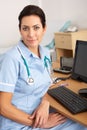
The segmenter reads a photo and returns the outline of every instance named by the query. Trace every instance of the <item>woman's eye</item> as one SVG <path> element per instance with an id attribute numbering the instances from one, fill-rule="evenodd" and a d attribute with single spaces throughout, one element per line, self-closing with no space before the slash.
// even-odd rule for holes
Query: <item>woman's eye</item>
<path id="1" fill-rule="evenodd" d="M 24 27 L 22 28 L 24 31 L 28 31 L 29 30 L 28 27 Z"/>
<path id="2" fill-rule="evenodd" d="M 35 25 L 34 30 L 37 30 L 41 27 L 36 26 Z"/>

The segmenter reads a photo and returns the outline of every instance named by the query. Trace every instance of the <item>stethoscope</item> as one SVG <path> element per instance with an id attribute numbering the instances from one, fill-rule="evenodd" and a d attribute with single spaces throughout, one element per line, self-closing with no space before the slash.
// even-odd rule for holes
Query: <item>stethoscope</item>
<path id="1" fill-rule="evenodd" d="M 28 85 L 33 85 L 34 84 L 34 80 L 31 75 L 30 70 L 28 66 L 27 62 L 22 53 L 19 47 L 17 45 L 17 48 L 20 54 L 23 61 L 24 61 L 24 65 L 25 65 L 28 77 L 26 81 Z M 46 55 L 44 58 L 44 64 L 46 68 L 49 75 L 50 77 L 50 71 L 51 65 L 51 61 Z M 49 62 L 49 66 L 48 64 Z"/>

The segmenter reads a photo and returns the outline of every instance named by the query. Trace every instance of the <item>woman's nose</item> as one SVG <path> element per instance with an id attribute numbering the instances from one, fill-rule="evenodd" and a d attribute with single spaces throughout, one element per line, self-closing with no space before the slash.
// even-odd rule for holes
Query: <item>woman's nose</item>
<path id="1" fill-rule="evenodd" d="M 30 29 L 28 33 L 29 38 L 30 37 L 33 37 L 34 35 L 34 30 Z"/>

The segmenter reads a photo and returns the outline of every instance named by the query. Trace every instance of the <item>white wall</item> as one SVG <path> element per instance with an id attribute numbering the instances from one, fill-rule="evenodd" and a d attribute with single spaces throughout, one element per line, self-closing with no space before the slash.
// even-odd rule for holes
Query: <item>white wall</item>
<path id="1" fill-rule="evenodd" d="M 58 31 L 67 20 L 71 20 L 72 24 L 74 24 L 78 26 L 80 28 L 87 28 L 87 14 L 86 16 L 87 8 L 87 0 L 23 0 L 0 0 L 0 48 L 3 47 L 7 47 L 9 45 L 16 44 L 19 39 L 20 39 L 20 35 L 18 29 L 18 17 L 19 13 L 25 5 L 30 4 L 35 4 L 41 6 L 44 10 L 46 14 L 47 22 L 47 31 L 43 39 L 42 45 L 43 44 L 47 44 L 52 40 L 54 36 L 54 32 Z"/>
<path id="2" fill-rule="evenodd" d="M 48 28 L 47 32 L 44 38 L 44 41 L 46 44 L 50 42 L 52 38 L 53 36 L 54 38 L 54 32 L 58 31 L 65 23 L 66 21 L 70 20 L 72 24 L 77 26 L 79 28 L 77 29 L 82 29 L 86 28 L 87 30 L 87 14 L 86 16 L 87 8 L 87 0 L 52 0 L 48 1 L 46 0 L 42 0 L 42 7 L 46 13 L 47 18 L 47 22 Z"/>
<path id="3" fill-rule="evenodd" d="M 13 44 L 16 44 L 17 42 L 20 38 L 19 30 L 18 25 L 18 16 L 20 12 L 23 8 L 25 6 L 29 4 L 32 4 L 41 5 L 40 0 L 23 0 L 25 1 L 21 0 L 0 0 L 0 48 L 5 47 L 7 47 Z"/>

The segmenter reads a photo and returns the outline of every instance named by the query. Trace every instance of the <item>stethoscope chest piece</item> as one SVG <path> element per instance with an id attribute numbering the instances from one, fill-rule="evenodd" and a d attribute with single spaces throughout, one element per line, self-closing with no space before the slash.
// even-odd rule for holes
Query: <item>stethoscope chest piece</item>
<path id="1" fill-rule="evenodd" d="M 27 74 L 28 75 L 27 82 L 28 85 L 33 85 L 34 84 L 34 80 L 31 76 L 29 68 L 26 60 L 21 51 L 19 47 L 17 47 L 18 50 L 20 54 L 26 68 Z M 44 59 L 44 64 L 49 74 L 50 74 L 50 72 L 49 67 L 47 62 L 49 62 L 50 66 L 51 64 L 51 63 L 50 59 L 45 56 Z"/>
<path id="2" fill-rule="evenodd" d="M 34 83 L 34 79 L 30 77 L 28 77 L 27 81 L 28 85 L 33 85 Z"/>

